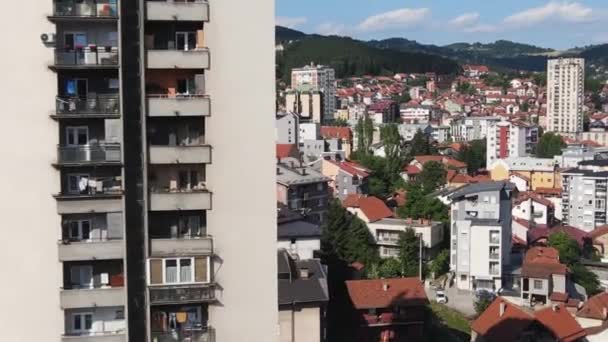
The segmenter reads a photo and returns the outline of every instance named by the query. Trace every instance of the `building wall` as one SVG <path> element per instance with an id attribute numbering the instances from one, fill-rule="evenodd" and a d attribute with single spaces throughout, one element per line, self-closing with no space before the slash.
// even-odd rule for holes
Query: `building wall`
<path id="1" fill-rule="evenodd" d="M 225 342 L 264 341 L 278 341 L 278 323 L 276 241 L 276 174 L 274 117 L 275 99 L 274 2 L 270 0 L 250 2 L 227 0 L 210 2 L 211 21 L 206 27 L 206 40 L 212 55 L 208 80 L 208 92 L 213 102 L 213 120 L 209 120 L 207 142 L 214 147 L 213 163 L 208 167 L 207 180 L 213 193 L 213 206 L 207 215 L 208 233 L 214 237 L 214 249 L 220 257 L 215 260 L 215 278 L 222 290 L 215 293 L 220 305 L 211 305 L 209 309 L 210 325 L 216 328 L 216 340 Z M 242 80 L 255 80 L 256 87 L 251 87 L 250 83 Z M 247 166 L 247 177 L 243 173 L 243 166 Z M 239 101 L 234 100 L 234 94 L 239 94 Z M 241 195 L 245 192 L 256 196 Z"/>
<path id="2" fill-rule="evenodd" d="M 276 134 L 277 138 L 276 142 L 279 144 L 298 144 L 298 124 L 296 115 L 287 113 L 289 114 L 283 116 L 276 119 Z"/>
<path id="3" fill-rule="evenodd" d="M 279 342 L 319 342 L 322 338 L 320 321 L 321 319 L 321 309 L 317 307 L 310 308 L 302 308 L 294 310 L 279 310 L 280 326 L 280 335 Z"/>
<path id="4" fill-rule="evenodd" d="M 18 281 L 8 281 L 3 284 L 0 299 L 7 309 L 0 313 L 3 341 L 59 341 L 63 328 L 63 316 L 59 301 L 59 289 L 61 285 L 61 266 L 58 260 L 57 240 L 61 238 L 61 225 L 55 201 L 51 194 L 59 192 L 59 174 L 51 165 L 55 160 L 58 141 L 58 124 L 47 116 L 55 107 L 55 97 L 57 93 L 57 76 L 47 68 L 53 57 L 53 49 L 43 45 L 39 37 L 42 33 L 55 32 L 54 25 L 44 17 L 52 13 L 52 1 L 17 2 L 5 2 L 0 17 L 6 28 L 11 27 L 19 30 L 20 34 L 12 34 L 6 30 L 2 40 L 11 51 L 7 50 L 2 59 L 5 66 L 3 81 L 8 88 L 1 95 L 5 113 L 0 130 L 0 155 L 4 156 L 0 173 L 5 181 L 3 189 L 2 212 L 3 240 L 5 244 L 0 250 L 0 263 L 4 274 Z M 30 317 L 34 311 L 37 319 L 35 325 L 23 317 Z M 23 142 L 24 132 L 35 139 Z"/>
<path id="5" fill-rule="evenodd" d="M 293 244 L 291 240 L 279 240 L 277 243 L 278 249 L 282 248 L 287 250 L 290 254 L 299 256 L 297 257 L 302 260 L 310 259 L 314 258 L 314 252 L 320 250 L 320 238 L 297 238 Z"/>
<path id="6" fill-rule="evenodd" d="M 65 331 L 68 332 L 73 330 L 73 314 L 78 313 L 91 313 L 93 317 L 92 332 L 115 332 L 124 331 L 126 327 L 124 316 L 124 307 L 99 307 L 97 308 L 90 308 L 67 310 L 65 312 Z M 121 319 L 121 314 L 123 315 Z"/>
<path id="7" fill-rule="evenodd" d="M 583 131 L 584 78 L 585 68 L 584 59 L 576 58 L 561 58 L 559 59 L 553 59 L 548 61 L 547 83 L 547 121 L 548 131 L 568 133 L 575 134 Z"/>

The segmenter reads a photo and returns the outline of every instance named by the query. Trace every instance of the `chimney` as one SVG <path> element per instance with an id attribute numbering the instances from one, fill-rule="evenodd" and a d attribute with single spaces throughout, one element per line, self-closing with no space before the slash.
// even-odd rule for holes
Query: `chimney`
<path id="1" fill-rule="evenodd" d="M 301 170 L 301 174 L 304 176 L 308 174 L 307 173 L 306 168 L 302 168 Z"/>
<path id="2" fill-rule="evenodd" d="M 504 315 L 506 308 L 506 303 L 503 301 L 500 302 L 499 313 L 499 317 L 502 317 Z"/>
<path id="3" fill-rule="evenodd" d="M 385 282 L 383 284 L 383 291 L 386 292 L 387 292 L 389 288 L 389 284 Z"/>
<path id="4" fill-rule="evenodd" d="M 308 279 L 309 277 L 309 272 L 308 268 L 300 268 L 300 278 L 303 279 Z"/>
<path id="5" fill-rule="evenodd" d="M 560 309 L 560 308 L 558 304 L 554 304 L 553 306 L 552 304 L 552 309 L 554 312 L 558 312 Z"/>

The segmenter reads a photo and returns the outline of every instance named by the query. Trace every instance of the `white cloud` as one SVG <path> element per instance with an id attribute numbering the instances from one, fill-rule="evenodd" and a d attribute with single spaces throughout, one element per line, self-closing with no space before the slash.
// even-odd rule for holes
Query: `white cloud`
<path id="1" fill-rule="evenodd" d="M 357 27 L 360 30 L 365 32 L 380 31 L 388 28 L 403 27 L 409 27 L 417 25 L 424 21 L 430 14 L 430 9 L 426 8 L 403 8 L 386 12 L 371 16 L 362 21 Z"/>
<path id="2" fill-rule="evenodd" d="M 478 22 L 480 15 L 480 14 L 476 12 L 471 12 L 473 13 L 465 13 L 449 21 L 450 26 L 458 28 L 462 28 L 471 26 Z"/>
<path id="3" fill-rule="evenodd" d="M 585 6 L 579 2 L 570 2 L 566 1 L 562 2 L 552 1 L 543 6 L 528 9 L 512 15 L 505 18 L 503 23 L 515 26 L 531 26 L 548 20 L 555 21 L 555 20 L 573 23 L 587 22 L 593 20 L 593 10 L 590 8 Z"/>
<path id="4" fill-rule="evenodd" d="M 290 28 L 295 28 L 307 22 L 307 18 L 303 17 L 286 17 L 280 16 L 275 18 L 276 25 L 282 26 Z"/>
<path id="5" fill-rule="evenodd" d="M 496 32 L 498 31 L 498 27 L 494 25 L 484 24 L 478 24 L 476 25 L 464 28 L 463 31 L 467 33 L 489 33 Z"/>
<path id="6" fill-rule="evenodd" d="M 325 35 L 347 35 L 350 30 L 346 25 L 338 23 L 329 22 L 325 22 L 318 25 L 315 30 L 318 34 Z"/>

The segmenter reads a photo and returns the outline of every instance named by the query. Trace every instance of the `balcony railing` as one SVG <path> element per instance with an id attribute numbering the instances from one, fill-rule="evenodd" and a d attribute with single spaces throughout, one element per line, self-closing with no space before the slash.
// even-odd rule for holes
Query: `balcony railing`
<path id="1" fill-rule="evenodd" d="M 210 327 L 206 328 L 202 328 L 199 330 L 171 331 L 172 332 L 151 332 L 152 342 L 215 342 L 215 337 L 214 330 Z"/>
<path id="2" fill-rule="evenodd" d="M 118 17 L 117 4 L 117 0 L 56 0 L 54 3 L 53 16 L 58 17 L 73 17 L 96 18 L 103 18 L 114 19 Z"/>
<path id="3" fill-rule="evenodd" d="M 100 95 L 92 97 L 81 98 L 75 97 L 62 97 L 60 96 L 56 98 L 56 112 L 58 116 L 76 116 L 80 115 L 85 116 L 105 115 L 112 116 L 118 116 L 120 111 L 120 102 L 118 94 L 109 94 L 107 95 Z"/>
<path id="4" fill-rule="evenodd" d="M 490 259 L 494 260 L 498 260 L 499 258 L 499 254 L 497 253 L 490 253 L 489 255 Z"/>
<path id="5" fill-rule="evenodd" d="M 151 94 L 147 96 L 148 98 L 148 115 L 156 117 L 157 116 L 206 116 L 210 115 L 210 100 L 208 96 L 202 94 L 192 95 L 175 95 L 175 96 L 160 94 Z"/>
<path id="6" fill-rule="evenodd" d="M 186 256 L 199 255 L 211 255 L 213 252 L 213 240 L 211 236 L 201 236 L 203 237 L 180 238 L 158 238 L 152 237 L 150 245 L 151 255 L 159 257 L 168 256 L 177 256 L 182 255 Z"/>
<path id="7" fill-rule="evenodd" d="M 70 332 L 63 335 L 61 341 L 64 342 L 126 342 L 126 336 L 124 330 L 119 330 L 117 331 L 97 331 L 82 333 L 78 333 Z"/>
<path id="8" fill-rule="evenodd" d="M 150 303 L 155 305 L 168 304 L 198 303 L 203 302 L 211 302 L 215 300 L 215 289 L 214 284 L 211 283 L 207 284 L 197 284 L 175 285 L 149 286 L 150 299 Z"/>
<path id="9" fill-rule="evenodd" d="M 94 239 L 74 241 L 69 239 L 61 240 L 59 242 L 59 260 L 63 262 L 68 261 L 91 260 L 101 260 L 122 259 L 124 256 L 124 241 L 120 238 L 109 239 Z"/>
<path id="10" fill-rule="evenodd" d="M 101 197 L 122 195 L 122 184 L 120 176 L 114 177 L 109 176 L 107 177 L 90 177 L 86 182 L 82 182 L 80 191 L 71 192 L 66 189 L 61 192 L 58 196 L 61 197 L 93 197 L 97 196 Z"/>
<path id="11" fill-rule="evenodd" d="M 102 47 L 88 46 L 90 47 L 85 47 L 73 49 L 55 49 L 54 67 L 98 67 L 100 66 L 115 67 L 119 65 L 119 58 L 118 47 Z"/>
<path id="12" fill-rule="evenodd" d="M 121 159 L 121 146 L 117 143 L 100 143 L 100 144 L 68 146 L 58 146 L 58 162 L 60 165 L 65 164 L 78 164 L 113 163 L 120 163 Z"/>

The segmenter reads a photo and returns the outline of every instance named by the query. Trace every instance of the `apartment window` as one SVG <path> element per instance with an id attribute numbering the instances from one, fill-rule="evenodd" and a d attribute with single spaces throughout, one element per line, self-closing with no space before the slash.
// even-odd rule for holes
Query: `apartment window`
<path id="1" fill-rule="evenodd" d="M 93 267 L 90 265 L 77 265 L 70 267 L 70 279 L 72 288 L 93 288 Z"/>
<path id="2" fill-rule="evenodd" d="M 323 191 L 324 189 L 323 183 L 318 183 L 317 186 L 317 191 Z"/>
<path id="3" fill-rule="evenodd" d="M 69 194 L 78 194 L 85 193 L 89 185 L 89 174 L 68 174 L 68 189 L 67 189 Z"/>
<path id="4" fill-rule="evenodd" d="M 534 288 L 534 289 L 539 290 L 541 290 L 543 288 L 543 284 L 542 280 L 534 280 L 533 284 Z"/>
<path id="5" fill-rule="evenodd" d="M 196 93 L 196 86 L 195 77 L 189 77 L 185 79 L 178 79 L 177 82 L 177 88 L 176 90 L 177 94 L 182 95 L 192 95 Z"/>
<path id="6" fill-rule="evenodd" d="M 191 190 L 197 187 L 198 187 L 199 181 L 199 175 L 198 171 L 194 170 L 182 170 L 184 171 L 179 171 L 179 189 L 182 190 Z"/>
<path id="7" fill-rule="evenodd" d="M 209 261 L 209 257 L 195 257 L 191 258 L 150 259 L 149 263 L 149 281 L 151 285 L 169 285 L 176 284 L 199 283 L 208 283 L 210 278 Z"/>
<path id="8" fill-rule="evenodd" d="M 467 275 L 462 274 L 460 277 L 461 282 L 462 281 L 466 281 L 467 279 Z"/>
<path id="9" fill-rule="evenodd" d="M 79 241 L 86 240 L 90 240 L 90 234 L 92 223 L 91 225 L 91 220 L 74 220 L 67 223 L 68 227 L 68 235 L 70 240 Z"/>
<path id="10" fill-rule="evenodd" d="M 75 127 L 66 127 L 66 144 L 69 146 L 78 146 L 87 145 L 89 141 L 89 136 L 88 127 L 84 126 L 79 126 Z"/>
<path id="11" fill-rule="evenodd" d="M 92 327 L 92 313 L 73 313 L 72 316 L 72 331 L 75 333 L 86 333 L 91 331 Z"/>
<path id="12" fill-rule="evenodd" d="M 177 44 L 176 47 L 178 50 L 182 50 L 187 51 L 194 50 L 196 47 L 196 32 L 176 32 L 176 40 Z"/>

